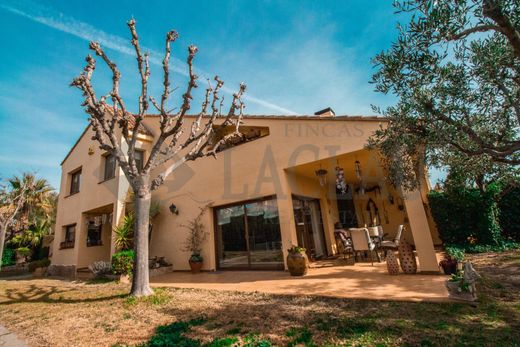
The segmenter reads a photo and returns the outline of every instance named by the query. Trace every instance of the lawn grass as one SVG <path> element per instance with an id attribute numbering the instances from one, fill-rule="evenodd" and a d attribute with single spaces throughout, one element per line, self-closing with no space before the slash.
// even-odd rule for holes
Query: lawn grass
<path id="1" fill-rule="evenodd" d="M 476 268 L 484 277 L 479 285 L 480 301 L 477 306 L 460 303 L 438 303 L 355 300 L 300 296 L 282 296 L 269 294 L 228 292 L 186 289 L 155 289 L 154 296 L 136 299 L 127 295 L 128 287 L 117 283 L 71 282 L 49 279 L 19 280 L 0 280 L 0 321 L 35 346 L 207 346 L 214 347 L 237 346 L 255 347 L 284 346 L 520 346 L 520 251 L 471 256 Z"/>

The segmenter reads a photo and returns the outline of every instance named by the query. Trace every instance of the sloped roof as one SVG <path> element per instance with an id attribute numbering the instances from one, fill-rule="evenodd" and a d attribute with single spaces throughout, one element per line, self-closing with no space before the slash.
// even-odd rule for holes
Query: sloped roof
<path id="1" fill-rule="evenodd" d="M 317 115 L 244 115 L 242 119 L 258 119 L 281 120 L 287 121 L 306 120 L 335 121 L 371 121 L 384 122 L 389 120 L 386 117 L 380 116 L 358 116 L 342 115 L 330 117 L 321 117 Z M 67 154 L 60 165 L 62 165 L 70 155 L 82 138 L 87 132 L 90 126 L 90 123 L 84 130 Z M 139 133 L 150 136 L 154 134 L 141 122 L 138 129 Z M 132 129 L 135 125 L 135 119 L 131 116 L 129 122 Z M 159 117 L 159 114 L 148 114 L 144 117 Z M 197 117 L 197 115 L 186 115 L 186 117 L 191 118 Z"/>
<path id="2" fill-rule="evenodd" d="M 70 155 L 79 143 L 83 137 L 88 131 L 91 125 L 90 122 L 85 128 L 74 144 L 68 152 L 65 157 L 60 164 L 61 166 L 65 162 Z M 153 133 L 142 123 L 140 123 L 138 128 L 138 132 L 144 135 L 151 136 L 153 137 Z M 135 126 L 135 120 L 134 118 L 130 118 L 129 122 L 130 128 L 132 130 Z"/>

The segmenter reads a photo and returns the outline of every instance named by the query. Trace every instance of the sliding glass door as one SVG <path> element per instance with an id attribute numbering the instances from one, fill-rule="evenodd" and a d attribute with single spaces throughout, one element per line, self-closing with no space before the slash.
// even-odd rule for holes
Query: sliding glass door
<path id="1" fill-rule="evenodd" d="M 218 266 L 222 269 L 241 269 L 283 269 L 283 257 L 281 245 L 281 237 L 276 199 L 273 197 L 225 207 L 215 208 L 216 226 L 217 254 Z"/>
<path id="2" fill-rule="evenodd" d="M 319 259 L 327 255 L 319 200 L 297 196 L 293 196 L 293 205 L 297 236 L 298 242 L 298 246 L 306 248 L 309 259 L 314 260 Z"/>

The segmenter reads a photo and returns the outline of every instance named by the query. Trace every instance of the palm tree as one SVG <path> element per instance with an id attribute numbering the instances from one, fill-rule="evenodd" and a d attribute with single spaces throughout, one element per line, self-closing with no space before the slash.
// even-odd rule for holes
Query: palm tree
<path id="1" fill-rule="evenodd" d="M 24 190 L 24 201 L 16 217 L 16 221 L 11 229 L 8 239 L 10 243 L 21 247 L 25 246 L 37 249 L 40 245 L 44 236 L 51 234 L 54 226 L 55 218 L 57 195 L 47 180 L 43 178 L 37 178 L 33 173 L 23 173 L 22 176 L 15 176 L 8 181 L 10 186 L 10 191 L 13 196 L 18 195 L 23 188 Z"/>
<path id="2" fill-rule="evenodd" d="M 23 173 L 21 177 L 15 176 L 9 180 L 12 193 L 17 194 L 21 188 L 26 186 L 25 201 L 20 212 L 20 215 L 28 225 L 30 224 L 43 215 L 47 216 L 53 212 L 55 195 L 53 191 L 53 188 L 45 178 L 37 178 L 33 173 Z"/>

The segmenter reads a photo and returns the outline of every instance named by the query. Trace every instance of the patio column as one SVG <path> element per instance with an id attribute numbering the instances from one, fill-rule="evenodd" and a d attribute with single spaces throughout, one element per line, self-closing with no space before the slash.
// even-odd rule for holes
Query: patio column
<path id="1" fill-rule="evenodd" d="M 416 249 L 419 260 L 419 265 L 421 272 L 430 273 L 438 273 L 439 269 L 433 243 L 428 221 L 421 196 L 419 190 L 415 190 L 411 192 L 404 192 L 404 202 Z"/>
<path id="2" fill-rule="evenodd" d="M 284 262 L 284 267 L 287 271 L 287 265 L 286 261 L 287 253 L 287 249 L 294 245 L 298 245 L 292 198 L 292 194 L 289 183 L 290 177 L 283 172 L 284 179 L 281 180 L 282 187 L 282 191 L 277 193 L 277 203 L 279 214 L 280 231 L 281 233 L 282 247 Z"/>

